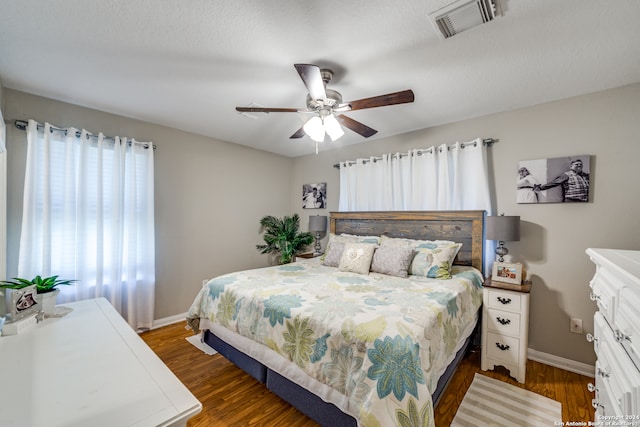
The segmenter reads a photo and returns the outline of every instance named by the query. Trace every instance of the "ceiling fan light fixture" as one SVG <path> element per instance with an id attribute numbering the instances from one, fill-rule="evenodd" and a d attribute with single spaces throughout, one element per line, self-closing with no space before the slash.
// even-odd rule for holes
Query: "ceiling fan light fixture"
<path id="1" fill-rule="evenodd" d="M 306 134 L 313 140 L 317 142 L 323 142 L 325 135 L 325 129 L 323 125 L 322 120 L 319 116 L 315 116 L 310 119 L 304 124 L 303 128 Z"/>
<path id="2" fill-rule="evenodd" d="M 342 94 L 332 89 L 327 89 L 326 85 L 332 80 L 333 72 L 327 69 L 321 69 L 315 64 L 293 64 L 308 91 L 306 98 L 307 108 L 269 108 L 256 106 L 242 107 L 236 107 L 237 112 L 244 113 L 310 113 L 312 117 L 290 136 L 290 139 L 299 139 L 306 135 L 316 142 L 316 153 L 319 143 L 324 142 L 327 133 L 333 142 L 344 136 L 344 128 L 349 129 L 367 139 L 377 133 L 376 130 L 341 113 L 349 111 L 360 110 L 414 102 L 414 93 L 410 89 L 351 101 L 343 103 Z M 496 2 L 500 0 L 454 0 L 458 1 L 489 1 Z"/>
<path id="3" fill-rule="evenodd" d="M 328 134 L 332 141 L 335 141 L 344 135 L 344 131 L 342 127 L 336 118 L 333 114 L 330 114 L 324 118 L 324 125 L 326 133 Z"/>

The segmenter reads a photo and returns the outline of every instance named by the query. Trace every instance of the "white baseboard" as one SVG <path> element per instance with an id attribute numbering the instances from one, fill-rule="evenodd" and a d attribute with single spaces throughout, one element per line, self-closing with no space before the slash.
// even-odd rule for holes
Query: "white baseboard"
<path id="1" fill-rule="evenodd" d="M 185 321 L 187 316 L 187 312 L 186 312 L 184 313 L 183 313 L 168 317 L 160 319 L 154 320 L 151 329 L 156 329 L 161 327 L 170 325 L 181 321 Z"/>
<path id="2" fill-rule="evenodd" d="M 537 351 L 532 349 L 528 349 L 528 359 L 562 369 L 582 375 L 590 377 L 595 377 L 595 366 L 579 362 L 553 355 Z"/>

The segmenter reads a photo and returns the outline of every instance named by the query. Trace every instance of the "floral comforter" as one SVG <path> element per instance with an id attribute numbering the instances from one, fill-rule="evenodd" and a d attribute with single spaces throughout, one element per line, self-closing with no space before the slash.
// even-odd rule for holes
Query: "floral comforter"
<path id="1" fill-rule="evenodd" d="M 231 273 L 210 280 L 197 296 L 188 313 L 189 324 L 198 323 L 204 328 L 209 324 L 218 324 L 234 332 L 264 345 L 295 364 L 318 381 L 336 390 L 344 396 L 341 410 L 354 416 L 362 426 L 434 426 L 431 391 L 435 389 L 438 379 L 453 356 L 464 331 L 468 332 L 477 319 L 477 311 L 482 302 L 482 275 L 478 270 L 468 267 L 454 267 L 452 280 L 440 280 L 411 276 L 407 279 L 373 273 L 366 275 L 339 271 L 335 268 L 321 265 L 317 258 L 286 265 Z"/>

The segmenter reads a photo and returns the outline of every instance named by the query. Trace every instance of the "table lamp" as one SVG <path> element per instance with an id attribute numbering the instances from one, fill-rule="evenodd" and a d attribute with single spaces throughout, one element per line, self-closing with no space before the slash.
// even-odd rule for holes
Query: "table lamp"
<path id="1" fill-rule="evenodd" d="M 502 214 L 498 216 L 488 216 L 486 219 L 486 239 L 491 240 L 496 240 L 499 242 L 496 250 L 496 254 L 499 262 L 504 262 L 504 256 L 508 254 L 508 250 L 504 245 L 505 241 L 520 241 L 520 216 L 505 216 Z"/>
<path id="2" fill-rule="evenodd" d="M 315 238 L 314 255 L 317 255 L 321 253 L 321 248 L 320 241 L 321 233 L 326 232 L 327 228 L 327 216 L 316 215 L 309 217 L 309 232 L 315 232 Z"/>

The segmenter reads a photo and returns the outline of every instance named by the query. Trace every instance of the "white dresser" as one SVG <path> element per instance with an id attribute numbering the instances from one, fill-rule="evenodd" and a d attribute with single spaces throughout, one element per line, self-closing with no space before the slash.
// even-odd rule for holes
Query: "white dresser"
<path id="1" fill-rule="evenodd" d="M 74 309 L 64 317 L 47 319 L 33 328 L 17 335 L 0 337 L 0 382 L 2 396 L 0 400 L 0 425 L 4 427 L 45 426 L 49 427 L 88 426 L 94 427 L 135 426 L 186 426 L 187 419 L 201 411 L 201 404 L 113 308 L 105 298 L 63 304 Z"/>
<path id="2" fill-rule="evenodd" d="M 615 417 L 604 419 L 622 420 L 635 423 L 622 425 L 640 425 L 640 418 L 627 418 L 640 416 L 640 321 L 640 251 L 604 249 L 590 249 L 586 251 L 596 266 L 596 272 L 590 283 L 592 300 L 596 302 L 598 310 L 594 318 L 594 334 L 586 336 L 588 340 L 593 342 L 597 358 L 595 377 L 595 385 L 589 384 L 590 391 L 595 391 L 593 405 L 596 410 L 596 421 L 605 417 Z"/>
<path id="3" fill-rule="evenodd" d="M 482 332 L 481 370 L 491 370 L 496 366 L 504 366 L 518 382 L 525 383 L 528 342 L 529 307 L 530 283 L 519 285 L 498 282 L 487 279 L 484 284 L 483 295 Z"/>

